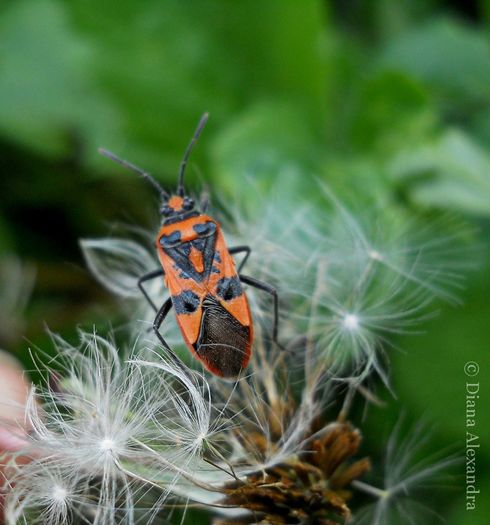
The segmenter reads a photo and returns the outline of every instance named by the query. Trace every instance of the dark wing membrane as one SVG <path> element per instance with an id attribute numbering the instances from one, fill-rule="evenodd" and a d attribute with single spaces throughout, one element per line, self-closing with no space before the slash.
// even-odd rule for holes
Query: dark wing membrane
<path id="1" fill-rule="evenodd" d="M 211 296 L 207 296 L 203 303 L 203 310 L 200 333 L 194 348 L 197 355 L 211 371 L 223 377 L 237 377 L 247 365 L 250 357 L 250 327 L 244 326 L 234 317 L 218 302 Z"/>

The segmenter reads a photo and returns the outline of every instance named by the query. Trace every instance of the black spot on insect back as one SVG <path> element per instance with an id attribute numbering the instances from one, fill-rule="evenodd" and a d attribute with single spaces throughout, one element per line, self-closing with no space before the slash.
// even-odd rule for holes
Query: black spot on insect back
<path id="1" fill-rule="evenodd" d="M 163 248 L 167 248 L 172 247 L 181 242 L 181 232 L 177 230 L 168 235 L 163 235 L 160 239 L 160 244 Z"/>
<path id="2" fill-rule="evenodd" d="M 177 314 L 188 314 L 192 313 L 196 311 L 200 303 L 199 296 L 190 290 L 185 290 L 180 294 L 172 297 L 172 302 L 174 307 Z"/>
<path id="3" fill-rule="evenodd" d="M 210 221 L 208 221 L 208 222 L 195 224 L 193 227 L 194 231 L 199 235 L 204 237 L 215 233 L 216 229 L 216 224 Z"/>
<path id="4" fill-rule="evenodd" d="M 230 278 L 223 278 L 218 281 L 217 288 L 217 295 L 226 301 L 233 299 L 240 296 L 243 292 L 241 284 L 238 276 L 234 276 Z"/>

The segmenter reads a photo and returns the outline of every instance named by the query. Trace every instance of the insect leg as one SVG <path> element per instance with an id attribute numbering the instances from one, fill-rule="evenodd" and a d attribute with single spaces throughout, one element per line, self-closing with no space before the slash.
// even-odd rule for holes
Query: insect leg
<path id="1" fill-rule="evenodd" d="M 143 282 L 156 278 L 156 277 L 164 275 L 164 272 L 162 268 L 155 270 L 146 274 L 142 276 L 138 279 L 138 286 L 146 299 L 153 308 L 156 313 L 158 310 L 156 306 L 146 291 L 143 286 Z"/>
<path id="2" fill-rule="evenodd" d="M 272 295 L 274 303 L 274 313 L 273 330 L 272 339 L 281 349 L 285 348 L 278 342 L 278 321 L 279 317 L 278 296 L 277 290 L 269 284 L 258 280 L 249 276 L 241 275 L 239 274 L 240 281 L 244 283 L 266 292 Z"/>
<path id="3" fill-rule="evenodd" d="M 240 245 L 242 246 L 238 246 L 230 248 L 229 251 L 230 254 L 235 254 L 239 253 L 246 252 L 246 253 L 241 262 L 238 268 L 239 273 L 245 264 L 251 252 L 251 248 L 249 246 L 245 245 Z"/>
<path id="4" fill-rule="evenodd" d="M 160 327 L 171 309 L 173 304 L 170 296 L 163 304 L 158 311 L 153 324 L 153 329 L 156 335 L 174 362 L 185 370 L 185 366 L 183 365 L 182 361 L 172 350 L 159 331 Z"/>
<path id="5" fill-rule="evenodd" d="M 172 301 L 170 296 L 163 304 L 158 311 L 153 324 L 153 329 L 158 338 L 162 344 L 167 350 L 171 351 L 168 344 L 160 333 L 159 330 L 163 322 L 166 317 L 172 306 Z"/>

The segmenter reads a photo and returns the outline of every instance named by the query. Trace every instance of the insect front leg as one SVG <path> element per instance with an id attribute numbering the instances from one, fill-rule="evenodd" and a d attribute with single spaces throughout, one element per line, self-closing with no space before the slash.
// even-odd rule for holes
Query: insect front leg
<path id="1" fill-rule="evenodd" d="M 240 281 L 244 283 L 266 292 L 272 295 L 274 304 L 274 313 L 273 328 L 272 339 L 281 349 L 285 350 L 284 346 L 279 343 L 278 338 L 278 322 L 279 316 L 278 295 L 277 291 L 274 287 L 267 283 L 258 280 L 249 276 L 241 275 L 239 274 Z"/>
<path id="2" fill-rule="evenodd" d="M 158 309 L 152 300 L 143 286 L 143 283 L 147 281 L 155 278 L 164 275 L 164 269 L 160 268 L 141 276 L 138 280 L 138 286 L 146 299 L 155 311 L 157 313 Z"/>
<path id="3" fill-rule="evenodd" d="M 238 268 L 238 272 L 240 272 L 243 267 L 248 259 L 249 256 L 251 252 L 251 248 L 246 245 L 243 245 L 239 246 L 233 247 L 228 250 L 231 255 L 240 253 L 245 252 L 247 252 L 246 253 L 241 262 Z"/>

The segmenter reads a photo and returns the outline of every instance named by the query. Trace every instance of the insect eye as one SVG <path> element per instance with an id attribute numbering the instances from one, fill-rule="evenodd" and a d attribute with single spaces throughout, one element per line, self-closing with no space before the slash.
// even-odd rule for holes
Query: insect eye
<path id="1" fill-rule="evenodd" d="M 193 199 L 189 197 L 185 197 L 183 203 L 183 209 L 188 210 L 192 209 L 194 206 L 194 201 Z"/>
<path id="2" fill-rule="evenodd" d="M 170 216 L 173 211 L 171 207 L 167 204 L 163 204 L 160 209 L 160 213 L 164 216 Z"/>

